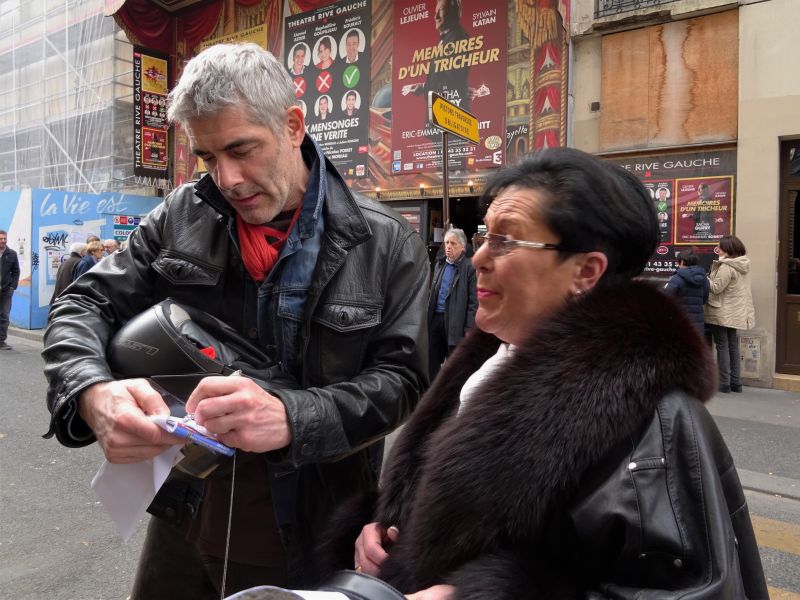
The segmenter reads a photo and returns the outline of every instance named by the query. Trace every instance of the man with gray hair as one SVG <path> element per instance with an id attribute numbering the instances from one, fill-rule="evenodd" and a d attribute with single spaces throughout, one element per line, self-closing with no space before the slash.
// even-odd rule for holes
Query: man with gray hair
<path id="1" fill-rule="evenodd" d="M 476 273 L 471 261 L 466 255 L 467 238 L 463 230 L 453 228 L 446 232 L 444 238 L 444 255 L 438 259 L 435 266 L 429 298 L 427 318 L 429 334 L 429 376 L 433 380 L 445 359 L 467 332 L 475 327 L 475 314 L 478 307 Z"/>
<path id="2" fill-rule="evenodd" d="M 200 505 L 192 501 L 198 480 L 185 481 L 175 472 L 167 482 L 178 502 L 165 508 L 159 492 L 150 510 L 164 517 L 151 519 L 131 598 L 208 599 L 260 584 L 312 586 L 310 564 L 319 531 L 337 505 L 355 492 L 376 490 L 383 438 L 409 414 L 428 382 L 424 297 L 418 293 L 427 280 L 426 251 L 419 236 L 392 210 L 350 192 L 338 172 L 308 135 L 290 76 L 273 55 L 254 44 L 210 46 L 186 64 L 180 81 L 170 94 L 169 120 L 182 126 L 194 154 L 204 160 L 209 175 L 174 190 L 130 236 L 127 251 L 111 254 L 74 284 L 54 305 L 45 337 L 45 372 L 49 380 L 48 406 L 52 414 L 50 434 L 67 446 L 82 446 L 96 440 L 111 463 L 146 461 L 179 441 L 157 427 L 146 415 L 169 413 L 162 397 L 143 379 L 114 381 L 104 354 L 108 339 L 128 320 L 166 297 L 213 314 L 259 346 L 285 375 L 298 381 L 298 389 L 265 390 L 248 377 L 207 376 L 191 393 L 185 409 L 223 443 L 237 449 L 235 479 L 229 467 L 205 479 Z"/>
<path id="3" fill-rule="evenodd" d="M 55 301 L 73 280 L 73 272 L 76 266 L 84 255 L 85 255 L 87 244 L 80 242 L 73 242 L 69 248 L 69 256 L 60 264 L 56 274 L 56 279 L 53 292 L 50 302 L 51 306 Z"/>
<path id="4" fill-rule="evenodd" d="M 114 254 L 119 248 L 118 242 L 114 238 L 110 238 L 103 241 L 103 245 L 106 255 Z"/>

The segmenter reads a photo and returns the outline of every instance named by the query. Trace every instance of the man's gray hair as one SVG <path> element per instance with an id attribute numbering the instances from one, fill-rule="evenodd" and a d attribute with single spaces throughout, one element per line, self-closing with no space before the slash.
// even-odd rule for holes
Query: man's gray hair
<path id="1" fill-rule="evenodd" d="M 292 80 L 287 72 L 273 54 L 252 43 L 239 44 L 217 44 L 204 50 L 186 64 L 180 80 L 168 97 L 168 118 L 171 123 L 178 122 L 183 126 L 189 118 L 212 116 L 228 107 L 240 106 L 247 111 L 254 122 L 268 127 L 278 136 L 284 123 L 285 111 L 291 106 L 297 104 Z"/>
<path id="2" fill-rule="evenodd" d="M 69 247 L 69 252 L 71 253 L 82 254 L 86 248 L 86 244 L 81 242 L 73 242 Z"/>
<path id="3" fill-rule="evenodd" d="M 462 229 L 452 228 L 445 232 L 445 239 L 448 237 L 455 237 L 459 241 L 462 246 L 466 247 L 467 243 L 467 239 L 466 235 Z"/>

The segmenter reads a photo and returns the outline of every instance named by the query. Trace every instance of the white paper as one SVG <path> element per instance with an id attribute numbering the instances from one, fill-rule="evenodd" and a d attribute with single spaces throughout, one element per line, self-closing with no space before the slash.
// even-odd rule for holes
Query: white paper
<path id="1" fill-rule="evenodd" d="M 93 479 L 91 485 L 96 496 L 101 502 L 116 524 L 124 543 L 130 538 L 147 508 L 166 479 L 173 466 L 179 461 L 181 445 L 174 445 L 155 458 L 136 463 L 124 464 L 115 464 L 105 461 Z"/>
<path id="2" fill-rule="evenodd" d="M 271 586 L 259 586 L 243 590 L 231 596 L 227 596 L 225 600 L 286 600 L 291 599 L 314 600 L 348 600 L 347 596 L 339 592 L 325 592 L 315 591 L 293 590 Z"/>

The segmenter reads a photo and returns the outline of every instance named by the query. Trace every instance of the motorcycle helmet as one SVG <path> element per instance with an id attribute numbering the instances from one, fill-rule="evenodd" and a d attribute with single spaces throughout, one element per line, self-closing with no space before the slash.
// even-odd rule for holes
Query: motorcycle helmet
<path id="1" fill-rule="evenodd" d="M 107 359 L 113 373 L 119 378 L 150 377 L 157 375 L 196 374 L 212 374 L 227 375 L 246 366 L 250 370 L 269 366 L 269 359 L 261 350 L 241 336 L 230 326 L 206 312 L 167 299 L 149 308 L 132 319 L 119 330 L 109 343 L 107 349 Z"/>
<path id="2" fill-rule="evenodd" d="M 133 318 L 116 333 L 107 345 L 106 358 L 113 374 L 117 379 L 146 378 L 154 389 L 160 394 L 169 408 L 172 416 L 181 418 L 186 415 L 185 402 L 202 378 L 211 375 L 230 375 L 237 372 L 251 379 L 268 391 L 299 388 L 296 381 L 271 361 L 267 355 L 224 322 L 201 310 L 166 299 L 156 304 Z M 204 478 L 227 460 L 197 445 L 191 444 L 183 450 L 185 457 L 177 466 L 178 470 L 197 478 Z M 183 485 L 175 495 L 167 481 L 148 509 L 150 513 L 177 523 L 181 520 L 185 503 Z"/>
<path id="3" fill-rule="evenodd" d="M 221 320 L 201 310 L 166 299 L 149 308 L 132 319 L 117 332 L 107 346 L 107 361 L 115 377 L 121 379 L 146 377 L 165 398 L 175 416 L 183 416 L 182 405 L 201 378 L 211 375 L 228 375 L 237 372 L 249 377 L 268 391 L 280 389 L 295 389 L 299 387 L 293 377 L 285 373 L 262 351 Z"/>

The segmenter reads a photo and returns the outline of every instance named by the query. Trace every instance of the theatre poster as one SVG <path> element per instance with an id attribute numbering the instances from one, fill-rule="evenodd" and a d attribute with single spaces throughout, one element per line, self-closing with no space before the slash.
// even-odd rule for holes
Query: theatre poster
<path id="1" fill-rule="evenodd" d="M 371 8 L 371 0 L 357 0 L 352 2 L 334 4 L 314 10 L 293 15 L 285 19 L 285 53 L 283 61 L 293 81 L 296 97 L 304 114 L 308 133 L 318 142 L 325 154 L 346 178 L 366 178 L 369 155 L 369 131 Z"/>
<path id="2" fill-rule="evenodd" d="M 449 145 L 450 168 L 471 170 L 498 167 L 505 164 L 508 10 L 507 2 L 488 3 L 483 0 L 463 0 L 460 20 L 456 12 L 437 22 L 435 18 L 436 0 L 395 0 L 394 5 L 394 24 L 392 78 L 392 175 L 436 171 L 442 168 L 441 132 L 428 121 L 428 92 L 433 91 L 477 117 L 479 124 L 480 144 L 475 144 L 451 138 Z"/>
<path id="3" fill-rule="evenodd" d="M 169 60 L 168 56 L 135 45 L 133 53 L 134 109 L 134 174 L 138 176 L 161 178 L 169 178 L 169 153 L 167 111 Z"/>
<path id="4" fill-rule="evenodd" d="M 630 171 L 639 178 L 647 189 L 656 209 L 659 231 L 659 244 L 646 269 L 646 273 L 666 275 L 674 273 L 680 251 L 690 249 L 700 256 L 701 263 L 707 268 L 715 257 L 714 250 L 722 236 L 734 234 L 736 153 L 734 148 L 658 155 L 639 155 L 634 157 L 606 159 Z"/>

